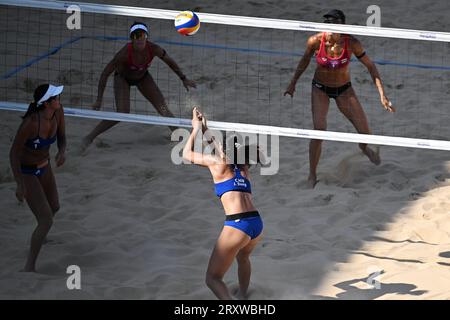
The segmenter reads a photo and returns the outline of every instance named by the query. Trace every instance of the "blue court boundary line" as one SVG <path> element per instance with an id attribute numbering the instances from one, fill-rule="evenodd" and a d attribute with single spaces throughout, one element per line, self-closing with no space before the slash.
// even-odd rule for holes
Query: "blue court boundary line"
<path id="1" fill-rule="evenodd" d="M 103 41 L 112 41 L 123 40 L 127 41 L 128 37 L 98 36 L 79 36 L 66 41 L 45 53 L 34 58 L 22 65 L 14 69 L 0 77 L 0 80 L 6 80 L 23 70 L 42 60 L 47 58 L 50 56 L 55 54 L 65 47 L 83 39 L 91 39 Z M 299 57 L 303 54 L 288 52 L 267 50 L 247 48 L 231 47 L 220 45 L 197 44 L 163 40 L 156 40 L 153 42 L 163 44 L 183 46 L 196 47 L 211 49 L 219 49 L 233 51 L 253 53 L 283 56 L 294 56 Z M 450 66 L 438 66 L 406 63 L 402 63 L 386 60 L 374 60 L 374 63 L 381 65 L 389 65 L 435 70 L 450 70 Z M 357 61 L 357 59 L 352 58 L 351 61 Z"/>

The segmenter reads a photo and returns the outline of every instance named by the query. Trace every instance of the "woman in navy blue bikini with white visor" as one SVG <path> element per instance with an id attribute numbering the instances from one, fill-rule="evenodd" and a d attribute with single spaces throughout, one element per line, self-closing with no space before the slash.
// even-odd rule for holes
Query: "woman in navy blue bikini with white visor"
<path id="1" fill-rule="evenodd" d="M 23 271 L 34 272 L 37 257 L 44 241 L 52 225 L 54 215 L 59 209 L 58 193 L 54 175 L 51 167 L 49 150 L 51 145 L 57 141 L 58 149 L 55 160 L 58 167 L 64 164 L 66 144 L 64 112 L 59 100 L 59 96 L 63 90 L 63 86 L 58 87 L 48 84 L 43 84 L 36 88 L 34 95 L 34 101 L 30 104 L 16 135 L 10 150 L 10 162 L 13 174 L 17 184 L 16 198 L 22 202 L 24 198 L 37 220 L 38 224 L 32 235 L 29 255 Z"/>
<path id="2" fill-rule="evenodd" d="M 183 150 L 183 157 L 195 164 L 208 167 L 212 175 L 215 185 L 216 194 L 221 200 L 226 216 L 223 228 L 210 258 L 206 276 L 206 284 L 219 299 L 232 299 L 223 277 L 236 257 L 238 265 L 239 293 L 240 298 L 246 298 L 251 274 L 251 266 L 249 257 L 256 245 L 262 237 L 263 223 L 261 218 L 252 201 L 251 186 L 249 179 L 249 146 L 235 146 L 234 161 L 228 161 L 220 143 L 212 139 L 215 145 L 216 155 L 210 155 L 198 153 L 193 151 L 194 142 L 197 135 L 202 130 L 207 132 L 206 119 L 197 108 L 193 108 L 192 122 L 193 130 Z M 245 150 L 245 163 L 237 164 L 236 155 Z"/>

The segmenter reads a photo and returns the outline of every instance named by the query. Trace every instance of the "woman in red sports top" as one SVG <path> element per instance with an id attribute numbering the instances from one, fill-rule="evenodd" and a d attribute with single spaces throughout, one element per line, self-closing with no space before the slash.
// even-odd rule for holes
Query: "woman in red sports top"
<path id="1" fill-rule="evenodd" d="M 382 82 L 376 66 L 366 54 L 360 42 L 352 35 L 322 32 L 308 38 L 306 50 L 284 95 L 289 94 L 292 98 L 297 81 L 306 69 L 315 53 L 317 65 L 312 84 L 312 110 L 314 130 L 327 130 L 327 115 L 329 107 L 330 98 L 334 98 L 339 109 L 350 121 L 359 133 L 371 134 L 365 113 L 352 87 L 350 79 L 349 64 L 352 53 L 366 66 L 379 92 L 381 103 L 388 112 L 396 112 L 386 95 Z M 309 148 L 310 172 L 308 179 L 309 184 L 313 188 L 317 182 L 317 176 L 316 171 L 320 157 L 322 140 L 311 140 Z M 345 24 L 345 14 L 340 10 L 332 10 L 324 15 L 326 23 Z M 359 147 L 368 158 L 376 165 L 380 164 L 379 154 L 375 152 L 365 144 L 361 143 Z"/>
<path id="2" fill-rule="evenodd" d="M 148 36 L 148 28 L 144 23 L 136 22 L 130 27 L 130 34 L 131 42 L 126 44 L 105 67 L 101 75 L 98 86 L 98 94 L 96 102 L 91 106 L 95 110 L 100 110 L 103 96 L 108 77 L 114 72 L 114 91 L 117 111 L 123 113 L 130 113 L 130 86 L 136 86 L 143 95 L 155 108 L 162 116 L 169 117 L 174 117 L 169 109 L 163 96 L 148 70 L 155 56 L 164 61 L 178 76 L 187 90 L 191 87 L 196 87 L 195 82 L 188 79 L 183 73 L 175 61 L 167 54 L 165 50 L 156 44 L 147 40 Z M 97 136 L 117 124 L 118 121 L 103 120 L 83 139 L 81 150 L 84 151 L 92 142 Z"/>

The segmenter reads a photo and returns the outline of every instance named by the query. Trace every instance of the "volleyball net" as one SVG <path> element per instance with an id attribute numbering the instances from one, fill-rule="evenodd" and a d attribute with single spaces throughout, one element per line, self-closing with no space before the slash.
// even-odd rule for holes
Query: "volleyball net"
<path id="1" fill-rule="evenodd" d="M 189 128 L 192 106 L 198 105 L 209 120 L 211 129 L 270 134 L 284 136 L 450 150 L 449 102 L 450 94 L 450 33 L 347 25 L 335 25 L 311 22 L 222 15 L 197 12 L 201 22 L 200 30 L 193 36 L 185 37 L 177 33 L 174 26 L 174 19 L 178 11 L 97 4 L 53 1 L 12 1 L 0 0 L 0 39 L 3 49 L 0 53 L 0 109 L 22 111 L 32 99 L 33 91 L 39 84 L 49 82 L 66 86 L 61 99 L 68 115 L 163 125 L 177 125 Z M 311 111 L 311 82 L 315 67 L 313 61 L 298 82 L 293 99 L 283 94 L 292 77 L 304 50 L 309 36 L 322 31 L 352 34 L 361 41 L 367 53 L 379 70 L 387 95 L 397 110 L 394 114 L 386 112 L 381 105 L 378 92 L 366 68 L 354 58 L 350 68 L 353 87 L 367 115 L 373 135 L 360 135 L 336 108 L 333 100 L 330 104 L 327 133 L 313 130 Z M 179 79 L 164 62 L 155 58 L 149 70 L 176 119 L 162 118 L 134 86 L 130 90 L 131 115 L 115 113 L 113 81 L 111 76 L 104 94 L 102 112 L 91 111 L 90 106 L 96 101 L 98 81 L 105 66 L 128 41 L 129 26 L 136 21 L 145 22 L 149 27 L 149 40 L 163 47 L 189 78 L 197 83 L 197 88 L 187 92 Z M 81 11 L 81 29 L 69 29 L 66 23 L 71 14 L 66 11 L 70 5 L 77 5 Z"/>

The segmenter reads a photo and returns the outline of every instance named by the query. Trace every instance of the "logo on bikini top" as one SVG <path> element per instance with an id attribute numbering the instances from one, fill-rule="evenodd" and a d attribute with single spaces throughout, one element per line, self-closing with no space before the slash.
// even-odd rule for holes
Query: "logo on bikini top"
<path id="1" fill-rule="evenodd" d="M 40 139 L 37 139 L 33 141 L 34 145 L 34 148 L 37 149 L 38 148 L 38 144 L 40 144 Z"/>
<path id="2" fill-rule="evenodd" d="M 241 178 L 235 178 L 234 181 L 234 186 L 243 187 L 247 187 L 247 182 L 246 184 L 245 179 Z"/>
<path id="3" fill-rule="evenodd" d="M 338 66 L 339 65 L 339 61 L 334 60 L 330 60 L 329 63 L 332 68 L 334 68 Z"/>
<path id="4" fill-rule="evenodd" d="M 130 68 L 131 70 L 138 71 L 142 71 L 146 69 L 145 67 L 137 67 L 133 65 L 131 65 Z"/>

